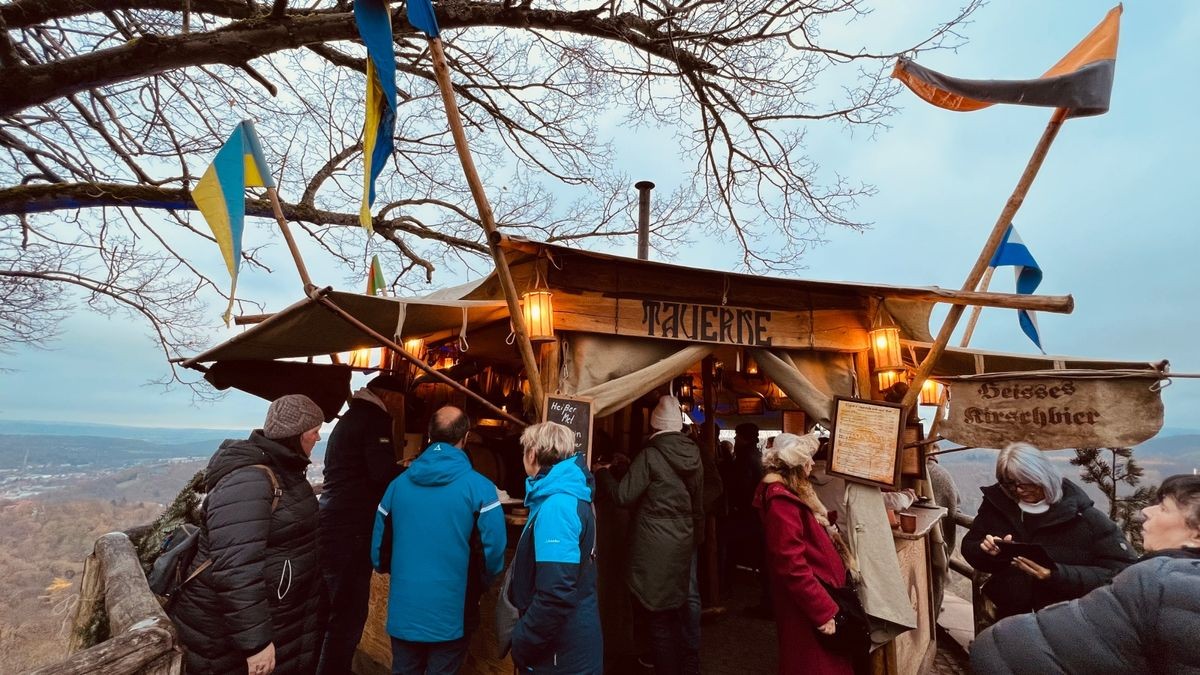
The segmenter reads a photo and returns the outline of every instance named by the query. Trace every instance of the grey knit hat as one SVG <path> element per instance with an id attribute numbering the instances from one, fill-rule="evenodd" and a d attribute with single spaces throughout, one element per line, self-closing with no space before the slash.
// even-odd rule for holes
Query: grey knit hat
<path id="1" fill-rule="evenodd" d="M 281 439 L 299 435 L 323 424 L 324 415 L 320 407 L 307 396 L 299 394 L 291 394 L 282 397 L 274 401 L 269 408 L 263 427 L 263 434 L 269 439 Z"/>

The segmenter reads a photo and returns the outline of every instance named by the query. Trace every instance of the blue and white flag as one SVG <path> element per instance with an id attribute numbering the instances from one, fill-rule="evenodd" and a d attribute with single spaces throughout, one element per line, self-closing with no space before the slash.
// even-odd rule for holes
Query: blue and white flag
<path id="1" fill-rule="evenodd" d="M 1011 223 L 1000 245 L 993 256 L 989 266 L 993 267 L 1012 266 L 1015 272 L 1016 292 L 1020 294 L 1033 294 L 1042 280 L 1042 271 Z M 1041 351 L 1045 353 L 1039 334 L 1035 313 L 1028 310 L 1018 310 L 1018 316 L 1021 329 Z"/>

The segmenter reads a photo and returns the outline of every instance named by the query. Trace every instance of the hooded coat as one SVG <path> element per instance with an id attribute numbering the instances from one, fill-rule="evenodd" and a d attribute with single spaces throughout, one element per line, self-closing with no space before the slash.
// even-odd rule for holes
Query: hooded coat
<path id="1" fill-rule="evenodd" d="M 1117 675 L 1183 675 L 1200 673 L 1200 558 L 1200 552 L 1187 548 L 1154 553 L 1117 575 L 1109 586 L 1102 587 L 1079 599 L 1051 606 L 1034 613 L 1004 619 L 980 634 L 971 646 L 972 671 L 980 675 L 1001 675 L 1065 673 L 1072 675 Z"/>
<path id="2" fill-rule="evenodd" d="M 630 590 L 643 606 L 652 612 L 679 608 L 687 602 L 692 559 L 703 523 L 703 473 L 699 447 L 681 432 L 660 432 L 651 437 L 646 448 L 632 461 L 628 472 L 619 483 L 604 469 L 596 474 L 597 484 L 618 506 L 633 507 L 627 580 Z"/>
<path id="3" fill-rule="evenodd" d="M 202 527 L 192 569 L 211 559 L 213 563 L 174 595 L 171 613 L 186 651 L 186 670 L 190 675 L 246 672 L 246 658 L 274 643 L 277 674 L 306 673 L 314 671 L 323 633 L 320 617 L 321 577 L 318 562 L 317 527 L 317 501 L 305 474 L 310 458 L 255 431 L 247 440 L 226 440 L 209 461 L 205 476 L 206 497 Z M 255 464 L 267 465 L 275 474 L 281 493 L 274 513 L 271 509 L 274 495 L 270 477 Z"/>
<path id="4" fill-rule="evenodd" d="M 826 650 L 816 638 L 815 629 L 837 616 L 838 606 L 820 582 L 839 588 L 846 584 L 846 568 L 829 535 L 808 506 L 782 483 L 764 481 L 758 485 L 753 504 L 760 512 L 765 532 L 766 554 L 778 632 L 779 656 L 779 674 L 784 675 L 852 675 L 852 660 Z"/>
<path id="5" fill-rule="evenodd" d="M 528 480 L 525 502 L 530 509 L 530 518 L 514 553 L 510 600 L 522 613 L 512 633 L 513 662 L 521 673 L 569 673 L 573 675 L 600 675 L 603 671 L 603 644 L 597 596 L 595 554 L 595 519 L 591 504 L 592 492 L 584 472 L 575 461 L 563 460 Z"/>
<path id="6" fill-rule="evenodd" d="M 389 636 L 411 642 L 444 642 L 464 637 L 467 611 L 477 620 L 479 608 L 468 601 L 468 586 L 487 583 L 503 569 L 507 535 L 503 514 L 494 483 L 472 469 L 466 454 L 460 448 L 441 442 L 430 445 L 387 489 L 377 509 L 371 549 L 372 564 L 378 569 L 385 525 L 390 519 L 392 531 L 392 546 L 387 624 Z M 469 581 L 471 542 L 475 529 L 481 544 L 486 579 Z"/>
<path id="7" fill-rule="evenodd" d="M 1121 530 L 1104 514 L 1095 508 L 1091 499 L 1073 482 L 1063 479 L 1063 497 L 1045 513 L 1036 515 L 1024 513 L 997 483 L 983 488 L 984 501 L 970 529 L 961 542 L 961 550 L 966 561 L 979 571 L 991 573 L 992 577 L 984 584 L 984 592 L 995 604 L 1001 617 L 1033 611 L 1056 602 L 1078 598 L 1110 582 L 1115 575 L 1133 562 L 1135 558 Z M 1058 566 L 1047 580 L 1037 580 L 1014 568 L 1005 560 L 982 551 L 980 545 L 985 535 L 1001 537 L 1011 534 L 1014 541 L 1041 544 Z"/>

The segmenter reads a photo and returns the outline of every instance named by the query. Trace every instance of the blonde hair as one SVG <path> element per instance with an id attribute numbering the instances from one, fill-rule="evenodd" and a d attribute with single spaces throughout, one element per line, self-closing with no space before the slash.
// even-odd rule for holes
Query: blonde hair
<path id="1" fill-rule="evenodd" d="M 554 422 L 545 422 L 528 426 L 519 438 L 525 453 L 532 453 L 538 464 L 543 467 L 548 467 L 575 455 L 575 434 L 567 426 Z"/>

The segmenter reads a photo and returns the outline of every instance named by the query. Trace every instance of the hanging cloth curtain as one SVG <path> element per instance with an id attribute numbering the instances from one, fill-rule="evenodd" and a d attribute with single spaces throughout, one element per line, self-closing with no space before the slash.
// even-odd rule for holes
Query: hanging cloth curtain
<path id="1" fill-rule="evenodd" d="M 562 386 L 565 394 L 592 398 L 595 417 L 603 417 L 623 408 L 647 393 L 664 384 L 713 352 L 712 345 L 693 345 L 688 343 L 628 337 L 571 333 L 564 335 L 564 375 Z"/>
<path id="2" fill-rule="evenodd" d="M 853 391 L 854 371 L 853 358 L 850 354 L 801 350 L 767 349 L 756 348 L 748 351 L 758 365 L 761 372 L 769 378 L 795 403 L 801 407 L 810 419 L 828 428 L 833 411 L 834 396 L 851 396 Z"/>

